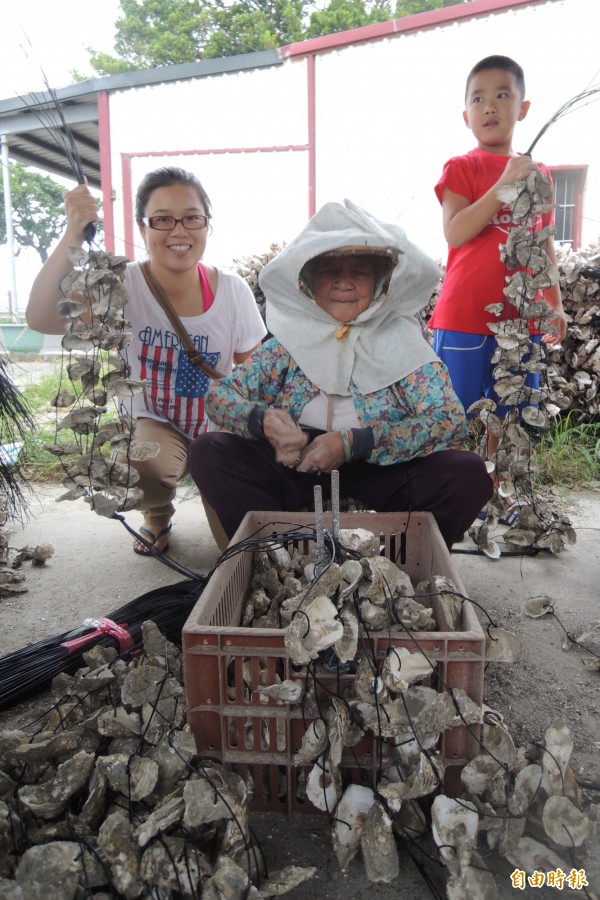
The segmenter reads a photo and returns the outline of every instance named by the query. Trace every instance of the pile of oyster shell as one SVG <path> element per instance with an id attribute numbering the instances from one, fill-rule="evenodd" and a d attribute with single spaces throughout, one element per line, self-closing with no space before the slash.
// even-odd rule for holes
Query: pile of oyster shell
<path id="1" fill-rule="evenodd" d="M 600 824 L 581 811 L 581 795 L 569 762 L 573 744 L 568 728 L 559 722 L 550 727 L 539 745 L 517 749 L 500 713 L 485 706 L 481 708 L 462 691 L 443 686 L 439 692 L 423 683 L 432 675 L 433 665 L 419 648 L 417 634 L 422 629 L 441 628 L 423 601 L 437 593 L 441 602 L 439 616 L 459 630 L 463 598 L 445 576 L 435 576 L 413 589 L 407 574 L 380 555 L 377 537 L 364 529 L 341 529 L 336 542 L 338 562 L 323 559 L 322 550 L 303 556 L 279 546 L 255 554 L 255 570 L 245 615 L 247 625 L 280 627 L 288 621 L 284 642 L 298 670 L 298 677 L 255 688 L 258 693 L 284 704 L 302 705 L 304 718 L 311 720 L 293 760 L 296 766 L 309 768 L 304 791 L 314 806 L 330 815 L 334 851 L 343 870 L 360 850 L 368 880 L 389 883 L 400 875 L 398 843 L 433 840 L 448 871 L 447 897 L 486 899 L 496 895 L 496 884 L 484 860 L 491 849 L 525 872 L 562 868 L 568 874 L 577 860 L 587 868 L 590 885 L 600 874 L 592 849 L 600 833 Z M 461 724 L 478 738 L 479 752 L 461 771 L 461 797 L 453 798 L 444 795 L 445 762 L 438 748 L 442 734 Z M 349 783 L 343 760 L 345 748 L 355 747 L 369 733 L 381 743 L 381 768 L 375 789 L 366 784 Z M 314 686 L 332 648 L 340 666 L 351 661 L 354 674 L 350 690 L 317 699 Z M 489 628 L 485 661 L 512 661 L 520 646 L 517 638 L 501 628 Z M 381 630 L 412 637 L 410 647 L 392 646 L 382 664 L 365 650 L 368 643 L 359 638 Z M 435 795 L 430 821 L 419 801 Z M 385 610 L 385 620 L 376 619 L 372 609 Z M 355 557 L 343 560 L 345 548 Z"/>
<path id="2" fill-rule="evenodd" d="M 290 866 L 265 878 L 248 826 L 247 789 L 241 778 L 217 765 L 196 762 L 195 742 L 187 725 L 180 651 L 166 640 L 151 621 L 143 625 L 144 653 L 126 661 L 113 650 L 97 646 L 85 655 L 86 667 L 73 676 L 60 675 L 52 686 L 60 699 L 37 731 L 12 730 L 0 732 L 0 896 L 14 900 L 55 897 L 67 900 L 84 896 L 140 898 L 155 897 L 258 898 L 283 894 L 314 874 L 314 870 Z"/>
<path id="3" fill-rule="evenodd" d="M 557 254 L 561 293 L 564 308 L 569 320 L 567 335 L 560 349 L 549 348 L 547 352 L 547 376 L 551 400 L 564 412 L 571 410 L 584 420 L 600 412 L 600 240 L 577 252 L 565 248 L 559 249 Z"/>
<path id="4" fill-rule="evenodd" d="M 262 317 L 266 318 L 265 308 L 266 304 L 266 298 L 260 286 L 258 278 L 260 272 L 274 257 L 284 249 L 285 243 L 282 246 L 274 242 L 266 253 L 249 256 L 239 260 L 235 260 L 237 274 L 245 280 L 252 292 Z"/>
<path id="5" fill-rule="evenodd" d="M 296 664 L 304 664 L 317 657 L 321 650 L 332 645 L 339 660 L 345 662 L 356 657 L 360 621 L 368 631 L 405 632 L 407 627 L 421 631 L 437 629 L 432 609 L 423 604 L 432 591 L 429 581 L 417 586 L 417 599 L 410 577 L 390 560 L 379 555 L 379 539 L 365 528 L 339 530 L 339 545 L 348 557 L 338 562 L 331 559 L 319 564 L 316 550 L 304 555 L 295 547 L 291 553 L 283 546 L 274 545 L 272 549 L 254 552 L 250 592 L 245 602 L 242 618 L 242 626 L 277 628 L 288 627 L 286 642 L 291 657 Z M 440 576 L 432 589 L 451 605 L 454 626 L 460 617 L 460 601 L 452 600 L 457 594 L 456 587 Z"/>
<path id="6" fill-rule="evenodd" d="M 122 281 L 128 259 L 100 251 L 87 251 L 78 247 L 70 247 L 69 256 L 75 268 L 62 278 L 61 287 L 64 298 L 58 304 L 59 313 L 68 319 L 69 326 L 62 340 L 62 348 L 69 356 L 64 369 L 71 386 L 60 390 L 52 402 L 58 410 L 69 410 L 57 423 L 57 441 L 44 448 L 61 459 L 64 470 L 63 484 L 68 490 L 58 500 L 74 500 L 82 498 L 100 515 L 110 517 L 115 513 L 137 508 L 143 500 L 142 491 L 134 486 L 140 478 L 130 462 L 150 458 L 158 453 L 158 445 L 151 443 L 132 444 L 134 423 L 127 401 L 144 390 L 144 382 L 131 379 L 125 351 L 131 340 L 130 323 L 125 319 L 124 311 L 128 297 Z M 72 432 L 69 440 L 62 437 L 66 431 Z"/>

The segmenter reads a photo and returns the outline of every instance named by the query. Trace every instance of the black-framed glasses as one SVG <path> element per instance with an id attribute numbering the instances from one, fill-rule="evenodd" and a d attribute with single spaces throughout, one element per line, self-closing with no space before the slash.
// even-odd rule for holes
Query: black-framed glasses
<path id="1" fill-rule="evenodd" d="M 162 215 L 153 216 L 148 218 L 142 218 L 143 224 L 155 230 L 165 230 L 163 231 L 173 230 L 180 222 L 186 229 L 193 230 L 199 230 L 207 227 L 209 220 L 206 215 L 194 214 L 190 214 L 178 219 L 174 216 Z"/>

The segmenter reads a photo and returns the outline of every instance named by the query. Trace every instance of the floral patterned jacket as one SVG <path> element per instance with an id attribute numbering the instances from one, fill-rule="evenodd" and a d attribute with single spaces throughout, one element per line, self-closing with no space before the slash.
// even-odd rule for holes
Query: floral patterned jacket
<path id="1" fill-rule="evenodd" d="M 375 446 L 368 463 L 388 465 L 426 456 L 436 451 L 452 448 L 461 448 L 467 434 L 464 411 L 452 388 L 447 370 L 442 362 L 428 363 L 397 383 L 366 395 L 361 395 L 352 384 L 352 396 L 361 427 L 372 429 Z M 254 406 L 275 407 L 286 410 L 294 420 L 298 421 L 306 404 L 320 393 L 319 388 L 310 382 L 282 345 L 273 337 L 230 375 L 212 382 L 205 401 L 207 414 L 217 426 L 249 438 L 248 417 Z"/>

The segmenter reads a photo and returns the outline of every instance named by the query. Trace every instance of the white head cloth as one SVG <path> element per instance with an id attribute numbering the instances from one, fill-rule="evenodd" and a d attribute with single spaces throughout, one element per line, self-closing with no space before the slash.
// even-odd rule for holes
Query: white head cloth
<path id="1" fill-rule="evenodd" d="M 348 200 L 343 203 L 330 202 L 320 209 L 296 238 L 260 272 L 259 281 L 267 300 L 266 319 L 269 330 L 287 350 L 313 384 L 328 394 L 349 395 L 352 379 L 362 394 L 370 393 L 396 382 L 437 357 L 423 336 L 414 314 L 425 306 L 439 279 L 439 265 L 409 241 L 401 227 L 381 222 Z M 340 325 L 299 288 L 300 273 L 306 263 L 320 254 L 347 247 L 390 248 L 400 253 L 387 292 L 382 295 L 380 287 L 371 305 L 351 323 L 346 337 L 341 341 L 335 337 Z"/>

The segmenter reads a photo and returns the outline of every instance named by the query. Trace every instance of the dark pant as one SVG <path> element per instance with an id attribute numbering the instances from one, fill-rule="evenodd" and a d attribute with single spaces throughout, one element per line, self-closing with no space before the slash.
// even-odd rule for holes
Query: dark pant
<path id="1" fill-rule="evenodd" d="M 469 451 L 445 450 L 404 463 L 380 466 L 360 461 L 344 464 L 340 469 L 340 495 L 357 499 L 376 512 L 430 511 L 433 515 L 449 548 L 470 526 L 493 492 L 492 482 L 480 457 Z M 330 499 L 330 474 L 304 474 L 276 462 L 273 449 L 267 442 L 250 440 L 230 433 L 214 432 L 201 435 L 192 442 L 189 452 L 189 470 L 203 497 L 214 509 L 228 537 L 232 537 L 247 511 L 297 511 L 312 504 L 314 485 L 321 484 L 324 499 Z"/>

